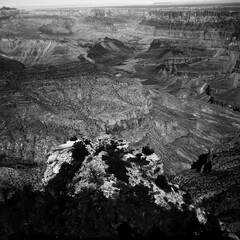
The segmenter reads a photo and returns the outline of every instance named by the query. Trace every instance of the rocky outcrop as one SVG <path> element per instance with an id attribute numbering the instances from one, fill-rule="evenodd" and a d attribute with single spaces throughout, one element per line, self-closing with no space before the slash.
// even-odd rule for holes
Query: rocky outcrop
<path id="1" fill-rule="evenodd" d="M 23 71 L 25 68 L 24 64 L 23 64 L 20 62 L 16 60 L 5 57 L 2 57 L 0 54 L 0 71 L 5 72 L 5 71 L 10 72 L 12 72 Z"/>
<path id="2" fill-rule="evenodd" d="M 71 24 L 67 21 L 63 21 L 59 20 L 48 24 L 45 24 L 38 28 L 39 31 L 44 34 L 49 35 L 71 35 L 72 31 L 71 28 Z"/>
<path id="3" fill-rule="evenodd" d="M 95 62 L 100 63 L 105 63 L 116 64 L 120 62 L 130 55 L 134 50 L 133 48 L 129 47 L 120 41 L 116 39 L 112 39 L 107 37 L 103 39 L 102 39 L 93 45 L 93 47 L 89 49 L 87 57 L 88 57 L 94 60 Z"/>
<path id="4" fill-rule="evenodd" d="M 114 26 L 115 23 L 120 24 L 118 23 L 123 23 L 127 22 L 122 18 L 118 18 L 114 13 L 114 9 L 96 8 L 94 8 L 90 10 L 90 11 L 84 19 L 85 22 L 88 23 L 92 23 L 101 24 L 106 27 L 109 26 Z"/>
<path id="5" fill-rule="evenodd" d="M 129 149 L 129 143 L 123 140 L 117 141 L 112 140 L 110 135 L 100 136 L 95 143 L 88 140 L 71 140 L 53 149 L 49 154 L 47 162 L 47 166 L 43 181 L 46 186 L 52 180 L 57 177 L 62 168 L 67 164 L 74 165 L 78 162 L 79 166 L 74 177 L 74 192 L 79 193 L 84 189 L 100 190 L 106 198 L 114 198 L 119 195 L 120 188 L 118 188 L 120 181 L 129 184 L 133 187 L 141 183 L 146 187 L 151 187 L 151 183 L 144 179 L 146 177 L 155 181 L 159 175 L 163 175 L 163 169 L 161 161 L 156 154 L 147 147 L 143 148 L 143 152 L 139 150 Z M 155 198 L 155 202 L 161 204 L 160 202 L 163 201 L 163 197 L 158 196 L 152 185 L 153 198 Z M 86 159 L 80 160 L 81 156 L 77 155 L 82 151 L 81 149 L 84 145 L 86 146 L 85 150 L 88 155 Z M 177 195 L 174 201 L 174 195 L 172 201 L 176 203 L 177 199 Z"/>
<path id="6" fill-rule="evenodd" d="M 188 191 L 196 203 L 200 206 L 211 212 L 217 216 L 221 222 L 223 227 L 235 233 L 240 237 L 239 214 L 240 209 L 239 202 L 240 197 L 239 192 L 239 185 L 240 181 L 239 174 L 240 167 L 239 154 L 240 154 L 239 147 L 239 143 L 240 135 L 238 131 L 223 138 L 221 142 L 213 148 L 211 164 L 212 162 L 212 170 L 207 173 L 199 173 L 194 170 L 190 170 L 176 176 L 173 182 L 177 183 L 184 189 Z"/>
<path id="7" fill-rule="evenodd" d="M 32 39 L 16 39 L 2 38 L 0 41 L 0 51 L 4 54 L 12 57 L 20 61 L 26 65 L 30 66 L 40 64 L 52 64 L 52 65 L 68 63 L 72 62 L 77 61 L 80 54 L 86 54 L 86 50 L 78 45 L 77 41 L 71 40 L 63 42 L 59 41 L 52 40 Z"/>
<path id="8" fill-rule="evenodd" d="M 110 33 L 117 33 L 118 29 L 118 24 L 123 24 L 128 22 L 123 18 L 121 16 L 120 18 L 114 14 L 116 16 L 113 16 L 113 14 L 112 9 L 97 8 L 93 8 L 87 12 L 85 17 L 84 18 L 84 23 L 86 24 L 92 29 L 98 32 L 107 34 Z"/>
<path id="9" fill-rule="evenodd" d="M 4 20 L 9 19 L 14 17 L 18 14 L 19 14 L 20 11 L 15 8 L 3 7 L 1 8 L 0 9 L 0 20 Z"/>
<path id="10" fill-rule="evenodd" d="M 226 47 L 219 48 L 215 50 L 213 47 L 210 51 L 209 47 L 203 44 L 199 41 L 194 44 L 194 40 L 188 40 L 184 39 L 180 40 L 157 38 L 152 41 L 147 51 L 138 55 L 141 59 L 141 63 L 137 63 L 134 68 L 138 71 L 132 75 L 149 79 L 143 84 L 163 88 L 177 97 L 182 98 L 194 98 L 202 101 L 211 103 L 231 109 L 235 110 L 239 108 L 238 92 L 239 50 L 231 48 L 233 41 Z M 207 94 L 205 91 L 208 86 L 212 90 Z M 236 47 L 238 41 L 235 38 Z"/>
<path id="11" fill-rule="evenodd" d="M 102 22 L 104 24 L 109 25 L 113 25 L 114 23 L 118 23 L 125 22 L 124 19 L 114 17 L 113 14 L 112 9 L 96 8 L 92 8 L 85 18 L 85 21 L 89 23 L 90 21 L 91 23 L 98 22 Z"/>
<path id="12" fill-rule="evenodd" d="M 129 149 L 127 141 L 114 140 L 105 135 L 93 143 L 87 139 L 79 140 L 73 138 L 68 142 L 57 147 L 51 151 L 47 159 L 47 164 L 43 179 L 43 185 L 37 188 L 35 183 L 30 181 L 22 189 L 10 184 L 6 186 L 1 184 L 0 204 L 1 212 L 0 221 L 2 227 L 0 231 L 1 239 L 27 239 L 44 237 L 48 239 L 96 239 L 100 238 L 107 239 L 134 239 L 138 238 L 145 239 L 159 238 L 168 239 L 178 238 L 191 239 L 203 239 L 214 235 L 223 240 L 224 234 L 221 230 L 218 223 L 214 217 L 207 214 L 192 204 L 186 193 L 180 190 L 177 185 L 170 184 L 163 175 L 161 161 L 153 151 L 146 147 L 141 150 Z M 5 175 L 1 174 L 1 181 L 6 179 Z M 7 170 L 1 168 L 2 172 Z"/>

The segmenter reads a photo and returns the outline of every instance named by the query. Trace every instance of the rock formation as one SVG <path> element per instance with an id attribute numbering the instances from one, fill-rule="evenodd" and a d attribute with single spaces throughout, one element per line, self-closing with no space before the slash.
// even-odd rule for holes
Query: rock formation
<path id="1" fill-rule="evenodd" d="M 211 41 L 215 42 L 220 42 L 220 44 L 224 44 L 225 41 L 230 41 L 231 37 L 238 31 L 238 18 L 239 16 L 237 12 L 234 13 L 230 12 L 216 11 L 206 10 L 200 11 L 202 10 L 171 11 L 161 11 L 158 10 L 154 11 L 150 11 L 149 13 L 141 23 L 143 25 L 147 25 L 152 26 L 156 28 L 155 34 L 163 36 L 164 35 L 171 37 L 183 38 L 196 39 Z"/>
<path id="2" fill-rule="evenodd" d="M 94 44 L 92 48 L 89 49 L 87 57 L 88 57 L 94 60 L 95 62 L 100 63 L 107 63 L 114 64 L 114 65 L 120 62 L 121 62 L 131 54 L 134 50 L 133 48 L 127 46 L 123 43 L 122 42 L 117 40 L 118 39 L 112 39 L 107 37 L 103 39 L 102 39 L 98 42 Z"/>
<path id="3" fill-rule="evenodd" d="M 70 35 L 72 33 L 71 30 L 71 26 L 66 22 L 62 21 L 64 22 L 57 21 L 59 22 L 44 25 L 40 27 L 39 28 L 38 30 L 44 34 L 53 35 Z"/>
<path id="4" fill-rule="evenodd" d="M 169 184 L 163 175 L 161 160 L 153 152 L 129 149 L 126 141 L 112 139 L 107 136 L 103 136 L 95 142 L 87 140 L 71 140 L 53 149 L 49 154 L 45 169 L 34 174 L 41 175 L 44 171 L 42 185 L 37 184 L 33 181 L 24 182 L 19 175 L 24 175 L 23 169 L 1 167 L 1 197 L 0 204 L 1 212 L 0 221 L 2 227 L 0 233 L 1 239 L 29 239 L 33 237 L 38 239 L 42 237 L 49 239 L 88 239 L 92 238 L 113 239 L 121 239 L 125 238 L 132 239 L 149 239 L 156 238 L 171 239 L 175 238 L 198 239 L 214 236 L 223 239 L 225 233 L 220 230 L 218 222 L 214 218 L 192 204 L 186 193 L 180 190 L 177 185 Z M 14 174 L 10 182 L 6 183 L 10 169 Z M 18 182 L 17 186 L 14 181 Z"/>
<path id="5" fill-rule="evenodd" d="M 0 21 L 3 20 L 9 19 L 14 17 L 18 14 L 19 14 L 20 11 L 15 8 L 11 8 L 3 6 L 4 7 L 0 8 Z"/>
<path id="6" fill-rule="evenodd" d="M 183 189 L 188 190 L 193 200 L 197 203 L 199 207 L 203 207 L 208 211 L 212 212 L 216 216 L 217 216 L 221 223 L 223 228 L 228 229 L 229 232 L 234 232 L 240 237 L 239 216 L 240 207 L 239 204 L 239 180 L 240 182 L 239 173 L 240 168 L 239 153 L 239 132 L 237 132 L 224 137 L 219 144 L 215 146 L 213 150 L 212 171 L 207 173 L 199 173 L 194 170 L 189 170 L 176 176 L 173 182 L 178 183 Z"/>
<path id="7" fill-rule="evenodd" d="M 25 66 L 20 62 L 16 60 L 5 57 L 0 56 L 0 71 L 5 72 L 12 72 L 21 71 L 25 69 Z"/>
<path id="8" fill-rule="evenodd" d="M 49 64 L 55 65 L 74 62 L 78 60 L 78 56 L 82 54 L 86 54 L 86 50 L 82 48 L 78 45 L 77 41 L 71 40 L 65 42 L 57 40 L 57 41 L 53 40 L 31 39 L 14 39 L 2 38 L 0 41 L 0 51 L 4 54 L 13 57 L 26 65 L 30 66 L 40 64 L 51 65 Z"/>

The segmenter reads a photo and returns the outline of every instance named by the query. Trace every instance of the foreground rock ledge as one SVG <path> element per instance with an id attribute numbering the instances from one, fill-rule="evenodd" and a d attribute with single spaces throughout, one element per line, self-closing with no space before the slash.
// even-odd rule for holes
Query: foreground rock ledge
<path id="1" fill-rule="evenodd" d="M 6 240 L 19 239 L 152 239 L 203 239 L 207 237 L 216 237 L 220 239 L 226 239 L 221 231 L 217 220 L 200 209 L 195 207 L 187 194 L 180 190 L 178 186 L 168 183 L 163 174 L 162 162 L 150 148 L 146 147 L 140 149 L 130 150 L 127 142 L 120 140 L 113 140 L 108 136 L 104 136 L 93 143 L 87 139 L 70 141 L 52 150 L 48 156 L 41 187 L 36 187 L 35 183 L 30 181 L 20 188 L 13 185 L 1 186 L 0 218 L 0 239 Z"/>

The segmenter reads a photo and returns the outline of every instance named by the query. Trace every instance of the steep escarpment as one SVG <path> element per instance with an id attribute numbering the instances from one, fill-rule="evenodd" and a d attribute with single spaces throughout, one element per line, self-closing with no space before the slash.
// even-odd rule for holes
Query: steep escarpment
<path id="1" fill-rule="evenodd" d="M 111 10 L 107 9 L 91 9 L 91 10 L 88 15 L 84 18 L 84 22 L 88 24 L 90 23 L 94 29 L 95 28 L 98 31 L 107 33 L 108 32 L 113 32 L 111 33 L 117 32 L 117 27 L 116 29 L 115 23 L 120 24 L 118 23 L 122 23 L 126 22 L 122 19 L 114 17 Z"/>
<path id="2" fill-rule="evenodd" d="M 126 45 L 122 42 L 116 39 L 112 39 L 107 37 L 103 39 L 102 39 L 93 45 L 93 47 L 88 51 L 88 55 L 87 56 L 92 59 L 98 63 L 107 63 L 116 64 L 120 62 L 130 55 L 134 50 L 134 49 Z"/>
<path id="3" fill-rule="evenodd" d="M 239 12 L 221 12 L 208 10 L 200 11 L 188 11 L 190 10 L 182 11 L 157 11 L 150 11 L 148 15 L 141 23 L 141 25 L 153 26 L 155 29 L 155 34 L 164 36 L 168 37 L 187 38 L 202 40 L 211 41 L 215 42 L 215 44 L 223 44 L 230 41 L 232 36 L 238 29 L 237 25 L 239 18 Z"/>
<path id="4" fill-rule="evenodd" d="M 12 39 L 4 38 L 0 40 L 0 50 L 2 53 L 22 62 L 27 65 L 46 64 L 44 65 L 50 64 L 54 65 L 58 64 L 71 62 L 76 61 L 81 54 L 85 54 L 86 50 L 82 48 L 78 45 L 77 41 L 72 40 L 66 41 L 45 40 L 39 39 L 38 40 L 34 39 L 21 39 L 23 38 Z"/>
<path id="5" fill-rule="evenodd" d="M 85 139 L 79 140 L 75 138 L 53 149 L 48 157 L 44 173 L 42 186 L 36 189 L 34 182 L 29 182 L 22 189 L 13 184 L 4 185 L 5 176 L 1 174 L 1 195 L 0 206 L 2 211 L 0 219 L 2 227 L 0 233 L 1 239 L 27 239 L 44 237 L 48 239 L 90 239 L 94 238 L 111 239 L 150 239 L 154 238 L 173 239 L 177 238 L 192 239 L 202 239 L 213 236 L 223 239 L 224 235 L 214 217 L 191 205 L 191 201 L 184 192 L 179 189 L 177 185 L 170 184 L 162 174 L 161 161 L 155 154 L 144 149 L 140 150 L 129 149 L 127 142 L 120 140 L 114 140 L 107 136 L 99 138 L 95 143 Z"/>
<path id="6" fill-rule="evenodd" d="M 137 54 L 132 76 L 147 79 L 143 84 L 148 85 L 155 89 L 162 88 L 179 98 L 193 98 L 235 110 L 239 108 L 238 92 L 239 78 L 239 59 L 240 53 L 238 40 L 234 40 L 226 47 L 216 48 L 210 48 L 202 43 L 184 39 L 173 39 L 155 38 L 146 51 Z M 234 46 L 237 48 L 232 48 Z"/>
<path id="7" fill-rule="evenodd" d="M 84 16 L 83 23 L 87 25 L 91 29 L 96 31 L 94 32 L 105 34 L 105 36 L 113 37 L 121 37 L 121 40 L 126 40 L 126 37 L 136 30 L 138 26 L 139 22 L 145 15 L 148 11 L 148 9 L 140 8 L 132 8 L 134 9 L 128 8 L 113 8 L 93 8 L 89 10 L 84 12 Z"/>
<path id="8" fill-rule="evenodd" d="M 72 33 L 71 26 L 72 25 L 69 21 L 59 20 L 57 21 L 52 21 L 52 22 L 48 24 L 44 24 L 40 27 L 38 29 L 41 33 L 49 35 L 61 35 L 59 36 L 70 35 Z"/>
<path id="9" fill-rule="evenodd" d="M 187 189 L 195 201 L 198 205 L 215 214 L 219 219 L 221 221 L 224 228 L 230 228 L 228 229 L 240 235 L 239 216 L 240 207 L 239 204 L 240 195 L 239 197 L 239 172 L 240 168 L 239 153 L 239 132 L 230 134 L 222 139 L 220 143 L 213 148 L 211 153 L 212 157 L 211 161 L 212 169 L 210 172 L 201 173 L 190 170 L 178 175 L 173 182 L 178 182 L 183 189 Z"/>

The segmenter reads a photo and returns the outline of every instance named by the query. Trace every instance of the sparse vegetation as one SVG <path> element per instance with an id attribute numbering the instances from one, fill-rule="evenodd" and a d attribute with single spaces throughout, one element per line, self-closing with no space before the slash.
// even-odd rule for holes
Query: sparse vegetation
<path id="1" fill-rule="evenodd" d="M 154 153 L 154 150 L 149 147 L 150 146 L 146 146 L 142 148 L 142 152 L 147 156 L 150 155 Z"/>
<path id="2" fill-rule="evenodd" d="M 115 151 L 116 149 L 116 144 L 113 140 L 111 144 L 112 145 L 108 145 L 103 149 L 108 152 L 106 156 L 102 156 L 102 158 L 108 165 L 108 173 L 113 174 L 115 175 L 117 179 L 122 181 L 128 184 L 129 178 L 127 175 L 127 171 L 126 166 L 128 166 L 128 163 L 124 161 L 123 160 L 124 151 L 119 150 Z"/>
<path id="3" fill-rule="evenodd" d="M 208 154 L 201 154 L 196 162 L 193 163 L 191 167 L 192 169 L 196 169 L 197 172 L 201 172 L 202 168 L 207 162 L 208 158 Z"/>
<path id="4" fill-rule="evenodd" d="M 172 190 L 170 185 L 169 185 L 167 180 L 165 176 L 164 175 L 160 175 L 156 178 L 155 182 L 158 187 L 167 192 L 171 192 Z"/>

